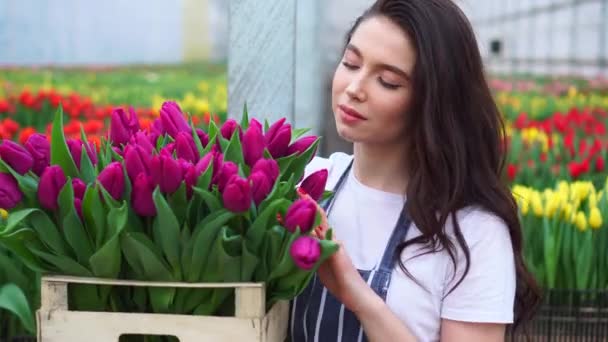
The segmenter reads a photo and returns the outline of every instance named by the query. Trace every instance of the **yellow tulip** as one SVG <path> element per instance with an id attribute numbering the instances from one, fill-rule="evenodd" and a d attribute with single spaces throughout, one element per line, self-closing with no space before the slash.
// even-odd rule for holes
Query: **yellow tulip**
<path id="1" fill-rule="evenodd" d="M 598 229 L 601 227 L 602 223 L 602 218 L 600 210 L 596 207 L 592 207 L 592 208 L 589 215 L 589 225 L 594 229 Z"/>
<path id="2" fill-rule="evenodd" d="M 0 207 L 0 217 L 5 220 L 8 218 L 8 211 L 4 209 L 1 209 Z"/>
<path id="3" fill-rule="evenodd" d="M 587 228 L 587 220 L 585 214 L 581 211 L 579 211 L 576 216 L 575 220 L 575 224 L 577 228 L 581 231 L 585 231 Z"/>
<path id="4" fill-rule="evenodd" d="M 562 214 L 561 218 L 565 220 L 571 220 L 571 219 L 573 216 L 573 212 L 574 210 L 572 204 L 568 203 L 563 206 L 562 207 Z"/>

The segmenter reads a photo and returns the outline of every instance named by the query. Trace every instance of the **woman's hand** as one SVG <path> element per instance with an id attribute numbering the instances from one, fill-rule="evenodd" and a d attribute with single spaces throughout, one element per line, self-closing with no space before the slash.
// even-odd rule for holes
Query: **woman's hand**
<path id="1" fill-rule="evenodd" d="M 339 246 L 339 249 L 319 267 L 317 274 L 320 280 L 327 289 L 333 295 L 350 310 L 356 313 L 364 309 L 364 307 L 380 299 L 361 276 L 353 264 L 342 243 L 336 239 L 334 234 L 333 239 Z M 315 228 L 312 235 L 320 239 L 324 239 L 329 228 L 326 213 L 314 200 L 304 193 L 300 193 L 300 197 L 316 203 L 319 212 L 321 216 L 321 224 Z"/>

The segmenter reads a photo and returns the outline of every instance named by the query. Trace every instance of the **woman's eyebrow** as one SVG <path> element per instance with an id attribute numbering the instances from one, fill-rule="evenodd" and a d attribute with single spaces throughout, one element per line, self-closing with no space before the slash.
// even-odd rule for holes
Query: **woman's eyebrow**
<path id="1" fill-rule="evenodd" d="M 387 70 L 395 73 L 403 77 L 407 80 L 409 81 L 411 78 L 409 74 L 401 69 L 393 65 L 382 63 L 378 64 L 379 68 Z M 357 57 L 362 58 L 362 54 L 360 50 L 356 46 L 351 43 L 347 43 L 346 50 L 353 52 Z"/>

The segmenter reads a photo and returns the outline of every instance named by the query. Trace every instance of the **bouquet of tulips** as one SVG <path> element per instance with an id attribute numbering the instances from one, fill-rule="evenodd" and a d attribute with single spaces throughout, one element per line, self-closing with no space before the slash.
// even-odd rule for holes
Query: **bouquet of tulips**
<path id="1" fill-rule="evenodd" d="M 50 141 L 41 134 L 33 134 L 23 146 L 8 140 L 0 144 L 0 206 L 8 211 L 8 218 L 0 224 L 0 243 L 9 249 L 33 270 L 46 273 L 91 277 L 181 282 L 265 282 L 267 287 L 267 307 L 278 301 L 291 299 L 304 289 L 317 267 L 339 248 L 329 234 L 321 241 L 309 233 L 321 220 L 314 201 L 325 197 L 326 169 L 303 179 L 305 167 L 314 155 L 319 142 L 316 136 L 304 136 L 306 129 L 293 130 L 283 119 L 272 124 L 249 120 L 246 108 L 241 123 L 229 119 L 219 128 L 212 121 L 207 132 L 196 128 L 185 117 L 176 102 L 164 102 L 158 118 L 148 130 L 139 129 L 136 113 L 118 108 L 112 112 L 109 135 L 98 146 L 89 143 L 84 131 L 80 140 L 66 140 L 63 131 L 63 114 L 60 107 L 54 119 Z M 129 289 L 104 286 L 79 285 L 70 288 L 70 305 L 77 309 L 98 310 L 137 310 L 148 312 L 204 315 L 232 313 L 234 304 L 231 289 L 173 289 L 167 288 Z M 305 190 L 312 199 L 301 199 L 297 189 Z"/>

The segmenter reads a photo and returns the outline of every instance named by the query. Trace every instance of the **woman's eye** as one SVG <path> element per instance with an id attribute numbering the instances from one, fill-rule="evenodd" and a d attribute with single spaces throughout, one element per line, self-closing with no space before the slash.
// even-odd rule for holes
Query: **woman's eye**
<path id="1" fill-rule="evenodd" d="M 342 62 L 343 66 L 350 70 L 355 70 L 359 67 L 358 66 L 351 64 L 345 61 Z"/>
<path id="2" fill-rule="evenodd" d="M 378 79 L 381 85 L 386 88 L 389 89 L 396 89 L 400 87 L 401 86 L 397 84 L 393 84 L 385 81 L 380 77 Z"/>

